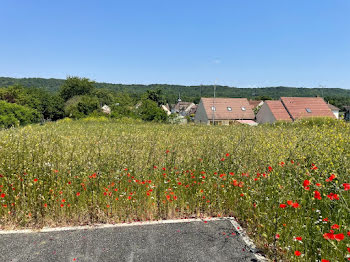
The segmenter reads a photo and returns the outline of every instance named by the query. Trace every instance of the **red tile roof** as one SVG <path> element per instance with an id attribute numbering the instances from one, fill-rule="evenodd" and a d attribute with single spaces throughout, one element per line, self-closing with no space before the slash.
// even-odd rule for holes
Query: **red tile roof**
<path id="1" fill-rule="evenodd" d="M 333 111 L 339 111 L 341 110 L 337 107 L 331 104 L 328 104 L 328 107 Z"/>
<path id="2" fill-rule="evenodd" d="M 209 119 L 212 119 L 214 113 L 215 120 L 225 120 L 246 119 L 255 119 L 255 116 L 246 98 L 214 98 L 201 98 L 204 108 Z M 212 111 L 213 102 L 214 100 L 215 112 Z M 230 112 L 228 109 L 229 106 L 232 110 Z"/>
<path id="3" fill-rule="evenodd" d="M 274 100 L 276 101 L 270 100 L 265 101 L 265 102 L 269 108 L 276 120 L 277 121 L 292 121 L 291 117 L 290 116 L 280 100 Z"/>
<path id="4" fill-rule="evenodd" d="M 250 100 L 248 101 L 252 109 L 254 109 L 263 101 L 261 100 Z"/>
<path id="5" fill-rule="evenodd" d="M 319 97 L 281 97 L 281 100 L 287 110 L 294 120 L 296 119 L 308 117 L 327 117 L 336 118 L 332 112 L 325 101 Z"/>

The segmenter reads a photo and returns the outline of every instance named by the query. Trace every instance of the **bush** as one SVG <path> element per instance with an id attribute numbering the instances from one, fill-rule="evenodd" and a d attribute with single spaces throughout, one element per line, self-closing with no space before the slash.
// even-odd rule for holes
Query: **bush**
<path id="1" fill-rule="evenodd" d="M 90 114 L 94 112 L 95 110 L 99 110 L 99 102 L 97 97 L 83 96 L 75 96 L 67 101 L 65 107 L 65 112 L 67 116 L 73 118 L 77 119 L 85 117 Z"/>
<path id="2" fill-rule="evenodd" d="M 3 128 L 16 127 L 16 126 L 39 122 L 40 118 L 40 114 L 35 110 L 27 107 L 11 103 L 8 103 L 4 101 L 0 101 L 0 127 Z"/>
<path id="3" fill-rule="evenodd" d="M 148 99 L 144 99 L 146 100 L 143 100 L 141 105 L 138 110 L 142 120 L 147 121 L 164 122 L 166 121 L 168 117 L 165 111 L 159 107 L 158 107 L 157 103 Z"/>

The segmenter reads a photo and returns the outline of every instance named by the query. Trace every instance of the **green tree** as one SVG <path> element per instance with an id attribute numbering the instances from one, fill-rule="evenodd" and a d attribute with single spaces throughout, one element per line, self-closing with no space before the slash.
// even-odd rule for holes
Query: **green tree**
<path id="1" fill-rule="evenodd" d="M 156 102 L 158 106 L 165 104 L 166 101 L 161 89 L 157 88 L 159 89 L 153 90 L 147 90 L 146 93 L 146 99 L 152 100 L 152 101 Z"/>
<path id="2" fill-rule="evenodd" d="M 65 107 L 65 112 L 68 117 L 75 118 L 82 118 L 92 113 L 97 110 L 100 110 L 99 101 L 97 97 L 93 97 L 85 95 L 86 96 L 77 96 L 73 97 L 66 102 Z"/>
<path id="3" fill-rule="evenodd" d="M 142 103 L 138 109 L 138 111 L 140 115 L 142 120 L 147 121 L 165 122 L 167 119 L 167 115 L 165 111 L 158 106 L 156 102 L 153 101 L 148 99 L 144 99 L 143 101 L 142 99 Z"/>
<path id="4" fill-rule="evenodd" d="M 33 123 L 38 122 L 39 122 L 41 117 L 39 112 L 33 109 L 23 106 L 12 103 L 9 103 L 4 101 L 0 101 L 0 127 L 5 128 Z"/>
<path id="5" fill-rule="evenodd" d="M 61 87 L 59 93 L 65 102 L 66 101 L 75 96 L 91 94 L 94 89 L 94 86 L 95 82 L 91 81 L 87 78 L 71 77 L 67 77 L 67 78 L 64 83 Z"/>

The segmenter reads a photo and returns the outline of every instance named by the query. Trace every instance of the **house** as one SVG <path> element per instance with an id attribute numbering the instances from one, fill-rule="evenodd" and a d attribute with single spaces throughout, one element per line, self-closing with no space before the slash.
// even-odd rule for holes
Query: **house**
<path id="1" fill-rule="evenodd" d="M 106 114 L 111 114 L 111 108 L 107 105 L 105 105 L 101 107 L 102 112 Z"/>
<path id="2" fill-rule="evenodd" d="M 198 105 L 194 120 L 196 123 L 209 124 L 228 125 L 233 124 L 237 120 L 254 120 L 255 116 L 253 111 L 247 99 L 245 98 L 201 98 L 199 105 Z"/>
<path id="3" fill-rule="evenodd" d="M 277 121 L 286 121 L 291 122 L 292 120 L 289 114 L 280 100 L 266 100 L 260 109 L 256 116 L 256 121 L 261 124 L 266 123 L 273 123 Z"/>
<path id="4" fill-rule="evenodd" d="M 164 105 L 161 105 L 161 107 L 167 114 L 168 115 L 172 114 L 171 113 L 170 108 L 168 104 Z"/>
<path id="5" fill-rule="evenodd" d="M 186 102 L 179 100 L 177 104 L 175 104 L 172 110 L 172 113 L 177 113 L 183 116 L 190 115 L 191 113 L 191 109 L 193 113 L 192 107 L 193 108 L 197 107 L 196 106 L 193 102 Z"/>
<path id="6" fill-rule="evenodd" d="M 339 113 L 340 109 L 337 107 L 331 104 L 328 104 L 328 106 L 331 110 L 333 114 L 334 114 L 337 119 L 339 119 Z"/>
<path id="7" fill-rule="evenodd" d="M 325 117 L 336 118 L 332 112 L 325 101 L 320 97 L 281 97 L 281 101 L 291 117 L 293 121 L 301 118 L 314 117 Z"/>
<path id="8" fill-rule="evenodd" d="M 320 97 L 281 97 L 281 99 L 277 101 L 266 101 L 257 114 L 256 118 L 258 123 L 273 123 L 277 121 L 293 121 L 304 118 L 313 117 L 328 117 L 335 118 L 335 116 L 332 112 L 327 103 Z"/>
<path id="9" fill-rule="evenodd" d="M 193 115 L 193 117 L 196 113 L 198 106 L 199 105 L 195 105 L 192 107 L 191 108 L 189 112 L 189 115 Z"/>
<path id="10" fill-rule="evenodd" d="M 349 121 L 350 121 L 350 106 L 344 106 L 345 113 L 344 114 L 344 120 Z"/>

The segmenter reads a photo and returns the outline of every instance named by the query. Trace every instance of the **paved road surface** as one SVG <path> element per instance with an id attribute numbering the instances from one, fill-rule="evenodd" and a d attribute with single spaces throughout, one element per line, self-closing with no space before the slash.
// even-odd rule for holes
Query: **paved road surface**
<path id="1" fill-rule="evenodd" d="M 257 261 L 228 219 L 219 221 L 210 221 L 206 223 L 199 221 L 168 224 L 160 224 L 88 229 L 52 232 L 4 234 L 0 236 L 0 261 L 30 261 L 37 262 L 46 261 L 50 262 L 57 261 L 130 261 L 221 261 Z"/>

